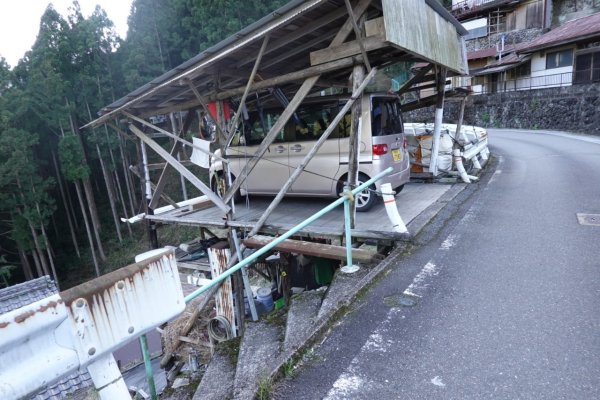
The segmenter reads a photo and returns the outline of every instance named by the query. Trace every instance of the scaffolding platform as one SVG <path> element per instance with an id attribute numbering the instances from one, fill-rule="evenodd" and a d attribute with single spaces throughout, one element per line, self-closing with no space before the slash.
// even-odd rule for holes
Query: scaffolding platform
<path id="1" fill-rule="evenodd" d="M 158 223 L 173 224 L 222 229 L 233 227 L 242 231 L 251 230 L 272 201 L 273 197 L 250 196 L 235 204 L 234 220 L 227 222 L 224 213 L 215 206 L 194 210 L 187 207 L 183 207 L 155 215 L 145 217 Z M 284 199 L 271 215 L 259 233 L 282 234 L 332 202 L 331 198 L 298 198 L 290 197 Z M 406 225 L 440 198 L 452 185 L 448 184 L 408 183 L 396 197 L 397 208 Z M 393 231 L 391 223 L 386 213 L 383 202 L 378 202 L 370 211 L 356 214 L 356 226 L 352 233 L 353 237 L 378 240 L 389 239 L 399 239 L 404 236 Z M 343 207 L 341 206 L 304 228 L 298 236 L 333 239 L 340 238 L 344 235 L 344 220 Z"/>

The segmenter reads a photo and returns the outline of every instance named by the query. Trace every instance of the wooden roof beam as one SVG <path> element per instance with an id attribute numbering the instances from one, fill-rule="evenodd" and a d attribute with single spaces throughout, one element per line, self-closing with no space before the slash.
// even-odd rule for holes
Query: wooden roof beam
<path id="1" fill-rule="evenodd" d="M 347 255 L 345 246 L 340 246 L 289 239 L 286 239 L 272 249 L 276 251 L 281 251 L 285 253 L 294 253 L 336 260 L 345 261 Z M 361 249 L 352 249 L 352 259 L 361 263 L 371 263 L 379 261 L 382 257 L 376 253 Z M 274 237 L 259 235 L 254 236 L 243 240 L 243 244 L 249 248 L 262 248 L 274 240 Z"/>
<path id="2" fill-rule="evenodd" d="M 327 48 L 315 51 L 310 53 L 311 66 L 318 65 L 327 62 L 359 54 L 368 51 L 376 50 L 387 46 L 384 36 L 371 36 L 362 40 L 358 40 L 347 42 L 335 47 Z M 363 62 L 368 63 L 365 58 L 365 55 L 363 54 Z M 370 63 L 368 69 L 370 71 Z"/>

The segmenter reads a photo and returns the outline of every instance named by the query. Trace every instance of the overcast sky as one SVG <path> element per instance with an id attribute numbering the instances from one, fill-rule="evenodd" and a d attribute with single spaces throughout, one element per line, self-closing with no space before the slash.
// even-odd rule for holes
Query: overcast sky
<path id="1" fill-rule="evenodd" d="M 39 28 L 40 19 L 48 4 L 52 3 L 57 11 L 66 16 L 73 0 L 0 0 L 0 56 L 5 58 L 10 66 L 14 67 L 27 51 L 31 48 L 35 41 Z M 127 18 L 129 14 L 132 0 L 78 0 L 83 14 L 87 18 L 93 11 L 97 3 L 107 12 L 108 16 L 113 22 L 120 37 L 125 37 L 127 29 Z"/>

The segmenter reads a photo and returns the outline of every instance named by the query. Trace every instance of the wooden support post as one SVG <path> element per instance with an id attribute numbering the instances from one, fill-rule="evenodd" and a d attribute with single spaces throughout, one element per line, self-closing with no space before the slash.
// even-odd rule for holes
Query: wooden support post
<path id="1" fill-rule="evenodd" d="M 230 323 L 233 335 L 236 336 L 237 328 L 235 313 L 233 302 L 233 291 L 231 277 L 229 277 L 223 281 L 215 296 L 215 302 L 216 314 L 225 317 Z M 228 269 L 228 264 L 231 257 L 231 253 L 227 242 L 223 241 L 208 248 L 207 251 L 213 279 L 220 275 Z"/>
<path id="2" fill-rule="evenodd" d="M 219 197 L 208 187 L 190 171 L 182 165 L 172 156 L 157 143 L 144 134 L 142 131 L 133 125 L 130 125 L 129 128 L 142 142 L 147 144 L 150 147 L 186 178 L 214 203 L 219 208 L 226 213 L 230 211 L 230 207 L 226 205 L 220 197 Z"/>
<path id="3" fill-rule="evenodd" d="M 365 48 L 362 37 L 362 34 L 358 25 L 355 18 L 351 5 L 349 0 L 345 0 L 346 7 L 349 15 L 349 19 L 351 23 L 358 43 L 360 48 L 363 59 L 363 62 L 369 72 L 371 71 L 371 66 L 368 60 L 367 54 Z"/>
<path id="4" fill-rule="evenodd" d="M 356 187 L 358 180 L 358 163 L 360 147 L 360 139 L 361 133 L 359 129 L 361 126 L 361 118 L 362 108 L 361 101 L 357 101 L 352 106 L 351 133 L 350 135 L 349 152 L 348 176 L 347 180 L 351 188 Z M 352 77 L 352 83 L 353 91 L 356 91 L 360 86 L 364 79 L 364 69 L 362 65 L 356 65 L 353 70 Z M 355 228 L 356 204 L 353 199 L 350 203 L 350 220 L 351 228 Z"/>
<path id="5" fill-rule="evenodd" d="M 436 74 L 437 82 L 437 97 L 435 115 L 434 131 L 429 171 L 436 177 L 438 173 L 438 164 L 437 159 L 439 151 L 439 144 L 441 133 L 441 128 L 443 117 L 444 94 L 445 90 L 446 74 L 446 68 L 438 66 L 438 73 Z"/>
<path id="6" fill-rule="evenodd" d="M 290 271 L 291 255 L 288 253 L 280 253 L 280 258 L 281 262 L 280 265 L 280 269 L 281 289 L 285 304 L 286 308 L 290 306 L 291 293 L 290 295 L 291 287 Z"/>

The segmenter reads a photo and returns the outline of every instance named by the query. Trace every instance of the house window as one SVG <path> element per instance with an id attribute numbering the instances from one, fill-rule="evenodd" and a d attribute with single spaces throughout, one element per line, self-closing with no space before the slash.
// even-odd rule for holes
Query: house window
<path id="1" fill-rule="evenodd" d="M 529 77 L 530 74 L 531 76 L 531 61 L 527 61 L 517 67 L 516 68 L 509 71 L 509 78 L 511 79 L 515 79 Z"/>
<path id="2" fill-rule="evenodd" d="M 600 50 L 595 52 L 589 52 L 576 55 L 575 62 L 574 83 L 587 83 L 600 81 Z"/>
<path id="3" fill-rule="evenodd" d="M 572 48 L 567 50 L 564 50 L 556 52 L 550 52 L 546 54 L 546 69 L 550 69 L 563 67 L 572 66 L 573 62 L 573 52 Z"/>

